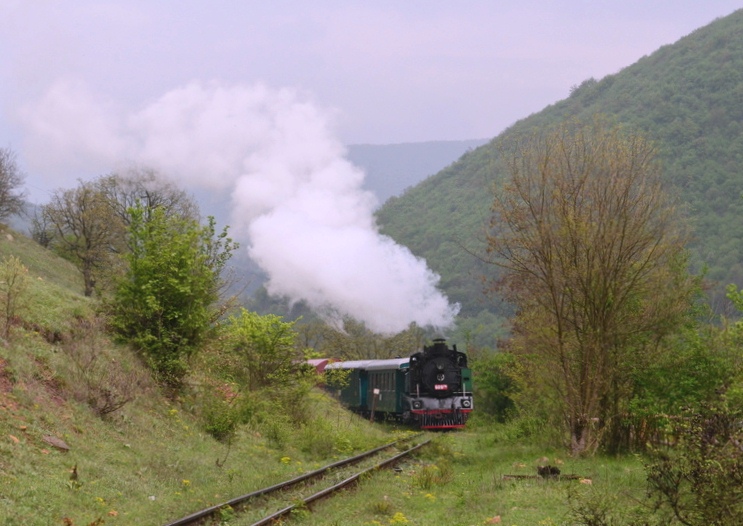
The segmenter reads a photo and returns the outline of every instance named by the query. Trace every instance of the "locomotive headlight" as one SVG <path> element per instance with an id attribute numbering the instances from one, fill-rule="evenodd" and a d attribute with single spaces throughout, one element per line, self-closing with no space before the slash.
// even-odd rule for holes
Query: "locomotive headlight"
<path id="1" fill-rule="evenodd" d="M 423 402 L 419 400 L 415 400 L 412 404 L 413 409 L 421 409 L 423 406 Z"/>
<path id="2" fill-rule="evenodd" d="M 461 402 L 461 406 L 464 408 L 470 408 L 471 406 L 471 401 L 468 399 L 463 399 Z"/>

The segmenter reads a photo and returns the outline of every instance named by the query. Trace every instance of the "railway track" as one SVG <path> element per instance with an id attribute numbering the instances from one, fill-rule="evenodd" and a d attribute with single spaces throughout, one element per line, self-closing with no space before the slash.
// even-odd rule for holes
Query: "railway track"
<path id="1" fill-rule="evenodd" d="M 283 501 L 292 503 L 260 518 L 257 522 L 242 522 L 238 524 L 251 524 L 257 526 L 272 524 L 292 513 L 296 509 L 305 508 L 315 501 L 327 497 L 340 490 L 357 483 L 360 478 L 369 473 L 395 464 L 405 457 L 429 443 L 430 439 L 413 446 L 386 459 L 372 464 L 354 472 L 349 471 L 349 467 L 367 461 L 387 449 L 398 446 L 412 438 L 408 438 L 389 443 L 352 457 L 341 460 L 283 482 L 237 497 L 225 502 L 201 510 L 175 521 L 168 523 L 164 526 L 190 526 L 208 524 L 210 519 L 218 516 L 225 510 L 239 510 L 247 512 L 253 503 L 262 502 L 256 509 L 265 509 L 271 507 L 276 508 L 277 496 L 284 495 Z M 331 479 L 329 486 L 316 490 L 322 480 Z M 286 495 L 288 491 L 301 486 L 301 491 L 291 496 Z M 314 491 L 308 496 L 302 495 Z"/>

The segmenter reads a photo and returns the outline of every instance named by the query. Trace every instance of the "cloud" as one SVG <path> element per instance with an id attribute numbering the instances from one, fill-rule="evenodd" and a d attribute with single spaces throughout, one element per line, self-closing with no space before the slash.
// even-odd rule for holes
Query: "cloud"
<path id="1" fill-rule="evenodd" d="M 203 187 L 232 193 L 232 228 L 248 237 L 248 254 L 268 275 L 267 289 L 271 294 L 304 301 L 333 321 L 346 314 L 365 322 L 374 331 L 388 333 L 403 331 L 411 322 L 444 329 L 452 324 L 457 310 L 436 287 L 439 279 L 420 258 L 378 231 L 373 212 L 376 203 L 372 194 L 362 188 L 364 173 L 345 159 L 343 146 L 332 133 L 332 113 L 313 104 L 308 95 L 289 89 L 272 89 L 262 85 L 232 85 L 194 82 L 170 91 L 134 113 L 117 112 L 114 106 L 96 99 L 80 82 L 62 81 L 53 85 L 41 100 L 23 109 L 33 151 L 44 152 L 43 163 L 63 170 L 67 166 L 95 166 L 137 163 L 176 177 L 187 187 Z"/>
<path id="2" fill-rule="evenodd" d="M 18 113 L 25 129 L 23 151 L 32 171 L 46 174 L 48 178 L 57 182 L 70 183 L 70 177 L 62 174 L 84 174 L 91 169 L 93 174 L 109 167 L 112 160 L 125 156 L 126 138 L 121 135 L 116 108 L 111 103 L 95 97 L 87 88 L 86 84 L 77 79 L 65 78 L 56 81 L 39 100 L 23 106 Z"/>

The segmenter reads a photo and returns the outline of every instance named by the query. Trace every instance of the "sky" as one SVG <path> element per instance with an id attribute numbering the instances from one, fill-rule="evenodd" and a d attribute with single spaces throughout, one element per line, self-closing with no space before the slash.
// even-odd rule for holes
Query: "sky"
<path id="1" fill-rule="evenodd" d="M 352 314 L 377 332 L 394 333 L 414 322 L 422 326 L 451 327 L 459 310 L 437 288 L 439 279 L 421 259 L 379 232 L 374 217 L 375 197 L 363 188 L 364 173 L 345 158 L 345 145 L 491 138 L 516 121 L 568 96 L 571 86 L 615 72 L 741 6 L 742 0 L 501 0 L 497 1 L 381 0 L 373 1 L 125 0 L 0 0 L 0 147 L 13 149 L 26 178 L 28 198 L 43 204 L 54 191 L 115 170 L 151 168 L 191 190 L 201 188 L 230 196 L 231 226 L 252 259 L 266 272 L 269 293 L 307 302 L 333 322 Z"/>
<path id="2" fill-rule="evenodd" d="M 21 110 L 39 102 L 52 87 L 64 81 L 95 103 L 122 111 L 141 109 L 167 92 L 194 82 L 220 82 L 226 85 L 264 85 L 273 89 L 291 88 L 331 115 L 334 134 L 345 144 L 370 144 L 491 138 L 517 120 L 567 96 L 571 86 L 615 72 L 696 29 L 743 6 L 741 0 L 502 0 L 453 2 L 434 0 L 377 1 L 289 0 L 261 1 L 239 0 L 1 0 L 0 15 L 0 146 L 14 149 L 29 173 L 29 184 L 42 189 L 54 188 L 54 176 L 66 183 L 71 176 L 43 173 L 47 164 L 30 158 L 43 147 L 29 148 L 29 128 Z"/>

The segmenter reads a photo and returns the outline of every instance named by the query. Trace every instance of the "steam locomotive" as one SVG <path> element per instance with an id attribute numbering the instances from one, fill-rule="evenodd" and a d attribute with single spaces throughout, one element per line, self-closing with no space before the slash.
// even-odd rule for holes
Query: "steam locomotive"
<path id="1" fill-rule="evenodd" d="M 349 370 L 348 382 L 336 392 L 341 402 L 351 409 L 365 415 L 391 417 L 424 429 L 448 429 L 463 428 L 473 407 L 471 370 L 467 366 L 467 356 L 453 347 L 449 348 L 444 339 L 435 339 L 433 344 L 406 358 L 382 360 L 365 360 L 337 362 L 322 364 L 321 370 Z"/>

